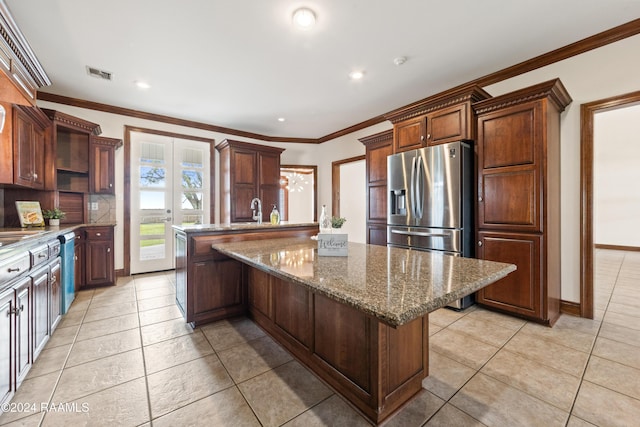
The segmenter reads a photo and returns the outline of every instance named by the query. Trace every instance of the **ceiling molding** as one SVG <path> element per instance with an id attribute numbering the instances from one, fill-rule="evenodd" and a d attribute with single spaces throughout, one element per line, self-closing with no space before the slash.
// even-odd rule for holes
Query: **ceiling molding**
<path id="1" fill-rule="evenodd" d="M 199 129 L 271 142 L 302 143 L 319 144 L 386 121 L 385 116 L 393 115 L 398 112 L 414 109 L 418 106 L 432 103 L 438 99 L 452 95 L 472 86 L 484 87 L 551 64 L 624 39 L 635 35 L 640 34 L 640 18 L 626 23 L 560 48 L 476 79 L 435 95 L 423 99 L 391 112 L 383 114 L 346 128 L 326 135 L 319 138 L 307 138 L 277 137 L 259 134 L 188 120 L 103 104 L 85 100 L 42 92 L 38 92 L 37 96 L 39 100 L 47 101 L 105 112 Z"/>

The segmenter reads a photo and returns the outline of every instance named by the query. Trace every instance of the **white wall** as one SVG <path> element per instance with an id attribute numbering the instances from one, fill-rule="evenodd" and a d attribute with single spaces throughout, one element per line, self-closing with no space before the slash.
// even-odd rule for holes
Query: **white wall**
<path id="1" fill-rule="evenodd" d="M 313 178 L 313 174 L 303 174 L 306 183 L 304 183 L 297 189 L 288 192 L 288 216 L 287 221 L 293 223 L 300 223 L 313 222 L 314 213 L 313 210 L 314 191 Z M 292 176 L 294 172 L 285 172 L 281 175 L 288 177 Z"/>
<path id="2" fill-rule="evenodd" d="M 345 163 L 340 166 L 340 216 L 347 219 L 342 228 L 342 232 L 347 233 L 349 242 L 366 243 L 366 174 L 365 159 L 360 161 Z"/>
<path id="3" fill-rule="evenodd" d="M 640 247 L 640 192 L 638 188 L 640 181 L 640 105 L 596 113 L 594 117 L 594 243 L 599 244 Z"/>
<path id="4" fill-rule="evenodd" d="M 562 270 L 561 299 L 578 303 L 580 299 L 580 118 L 580 105 L 613 96 L 637 91 L 640 87 L 637 70 L 640 69 L 640 35 L 634 36 L 504 81 L 484 88 L 491 94 L 495 96 L 555 78 L 560 78 L 567 89 L 573 100 L 561 117 L 561 185 L 562 201 L 561 228 Z"/>

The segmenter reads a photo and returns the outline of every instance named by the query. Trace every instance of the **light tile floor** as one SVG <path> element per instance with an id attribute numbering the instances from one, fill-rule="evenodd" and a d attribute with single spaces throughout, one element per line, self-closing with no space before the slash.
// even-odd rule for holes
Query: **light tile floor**
<path id="1" fill-rule="evenodd" d="M 24 410 L 0 415 L 1 425 L 88 426 L 255 426 L 367 426 L 366 421 L 247 318 L 218 322 L 193 330 L 184 323 L 174 303 L 175 290 L 172 271 L 120 279 L 116 287 L 81 292 L 12 401 Z M 563 315 L 552 329 L 475 307 L 460 313 L 444 309 L 431 314 L 430 375 L 423 383 L 424 389 L 411 403 L 388 421 L 387 426 L 640 426 L 640 253 L 598 250 L 596 254 L 595 321 Z M 43 402 L 50 410 L 40 410 Z"/>

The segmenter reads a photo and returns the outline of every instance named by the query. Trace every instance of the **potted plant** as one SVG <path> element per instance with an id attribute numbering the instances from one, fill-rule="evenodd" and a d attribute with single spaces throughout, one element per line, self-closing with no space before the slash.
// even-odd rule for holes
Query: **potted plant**
<path id="1" fill-rule="evenodd" d="M 333 216 L 331 218 L 331 225 L 333 229 L 340 229 L 346 221 L 346 218 Z"/>
<path id="2" fill-rule="evenodd" d="M 66 214 L 58 208 L 57 207 L 50 210 L 46 209 L 43 212 L 43 216 L 44 218 L 49 220 L 49 225 L 52 226 L 59 226 L 60 224 L 60 219 L 64 218 Z"/>

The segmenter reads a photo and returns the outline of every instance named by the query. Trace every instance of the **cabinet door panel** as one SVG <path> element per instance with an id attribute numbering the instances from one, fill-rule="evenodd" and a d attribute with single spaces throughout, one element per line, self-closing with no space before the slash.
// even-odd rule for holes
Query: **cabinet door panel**
<path id="1" fill-rule="evenodd" d="M 45 149 L 46 145 L 45 132 L 42 130 L 35 127 L 32 127 L 33 151 L 34 154 L 33 163 L 32 188 L 37 189 L 45 189 L 45 162 L 46 158 Z"/>
<path id="2" fill-rule="evenodd" d="M 537 108 L 528 105 L 516 107 L 484 116 L 479 121 L 479 125 L 480 157 L 482 161 L 480 167 L 486 169 L 499 167 L 532 164 L 536 163 L 536 128 L 535 124 Z"/>
<path id="3" fill-rule="evenodd" d="M 238 306 L 243 304 L 242 291 L 242 265 L 238 261 L 228 258 L 194 263 L 194 315 L 215 310 Z"/>
<path id="4" fill-rule="evenodd" d="M 15 343 L 16 347 L 15 354 L 15 373 L 16 388 L 22 381 L 26 375 L 32 363 L 32 323 L 31 319 L 32 313 L 31 309 L 32 305 L 31 277 L 27 277 L 14 287 L 15 293 L 16 309 L 18 313 L 15 317 Z"/>
<path id="5" fill-rule="evenodd" d="M 49 305 L 48 268 L 36 272 L 32 275 L 33 295 L 33 318 L 34 322 L 33 327 L 33 351 L 34 357 L 37 357 L 46 342 L 49 332 L 49 326 L 48 307 Z"/>
<path id="6" fill-rule="evenodd" d="M 92 192 L 102 194 L 115 194 L 114 179 L 115 151 L 115 147 L 96 144 L 92 144 L 92 174 L 91 178 L 92 186 Z"/>
<path id="7" fill-rule="evenodd" d="M 386 144 L 378 147 L 374 147 L 368 150 L 366 156 L 368 181 L 370 184 L 377 183 L 386 184 L 387 180 L 387 157 L 393 153 L 393 148 L 391 144 Z"/>
<path id="8" fill-rule="evenodd" d="M 280 156 L 267 153 L 262 153 L 258 152 L 259 176 L 258 182 L 262 185 L 272 185 L 279 186 L 280 168 Z"/>
<path id="9" fill-rule="evenodd" d="M 394 127 L 394 152 L 400 152 L 422 147 L 426 143 L 425 139 L 426 117 L 418 117 L 418 118 L 406 120 L 395 124 Z"/>
<path id="10" fill-rule="evenodd" d="M 537 186 L 538 176 L 537 170 L 512 170 L 501 173 L 484 174 L 481 178 L 481 189 L 480 196 L 483 200 L 479 204 L 479 228 L 514 228 L 535 231 L 541 231 L 540 218 L 540 191 Z"/>
<path id="11" fill-rule="evenodd" d="M 312 316 L 311 294 L 304 286 L 284 281 L 274 277 L 272 281 L 274 320 L 275 324 L 297 340 L 307 348 L 310 348 L 312 344 L 312 327 L 313 323 Z"/>
<path id="12" fill-rule="evenodd" d="M 254 268 L 250 268 L 248 272 L 248 289 L 249 305 L 252 310 L 257 310 L 268 318 L 272 320 L 271 289 L 270 275 Z"/>
<path id="13" fill-rule="evenodd" d="M 478 249 L 478 258 L 488 260 L 515 264 L 518 269 L 506 277 L 484 288 L 477 293 L 479 303 L 488 305 L 524 315 L 537 317 L 541 316 L 542 308 L 541 275 L 544 275 L 541 260 L 541 252 L 542 237 L 538 235 L 533 235 L 510 233 L 501 233 L 479 232 L 479 240 L 482 244 Z"/>
<path id="14" fill-rule="evenodd" d="M 0 403 L 5 402 L 12 394 L 14 390 L 11 381 L 12 377 L 14 345 L 12 331 L 13 315 L 7 315 L 7 313 L 11 313 L 14 308 L 14 292 L 12 288 L 0 294 Z"/>
<path id="15" fill-rule="evenodd" d="M 438 111 L 427 115 L 427 139 L 428 145 L 436 145 L 456 141 L 463 139 L 468 139 L 466 115 L 467 108 L 466 104 L 459 105 L 442 109 Z"/>
<path id="16" fill-rule="evenodd" d="M 368 220 L 385 222 L 387 217 L 387 185 L 380 185 L 378 186 L 370 186 L 368 189 Z"/>
<path id="17" fill-rule="evenodd" d="M 32 187 L 32 180 L 34 156 L 34 147 L 32 139 L 32 125 L 24 115 L 16 109 L 16 113 L 13 125 L 14 141 L 14 183 L 20 185 Z"/>
<path id="18" fill-rule="evenodd" d="M 342 373 L 354 383 L 368 393 L 373 392 L 369 370 L 371 363 L 370 357 L 372 353 L 370 346 L 371 323 L 364 313 L 356 309 L 329 299 L 318 294 L 314 294 L 314 309 L 315 353 L 326 362 Z"/>
<path id="19" fill-rule="evenodd" d="M 114 283 L 114 274 L 112 246 L 112 241 L 86 241 L 86 261 L 85 265 L 86 271 L 86 285 L 108 285 Z"/>
<path id="20" fill-rule="evenodd" d="M 367 227 L 367 244 L 386 246 L 387 244 L 387 225 L 369 224 Z"/>
<path id="21" fill-rule="evenodd" d="M 249 152 L 235 151 L 232 156 L 233 162 L 232 167 L 234 171 L 233 177 L 234 181 L 233 184 L 255 185 L 255 179 L 257 174 L 256 165 L 256 154 L 253 152 Z"/>
<path id="22" fill-rule="evenodd" d="M 252 217 L 251 200 L 258 196 L 255 186 L 252 184 L 250 185 L 237 185 L 234 190 L 235 192 L 235 199 L 231 204 L 231 222 L 243 222 L 252 221 Z"/>

